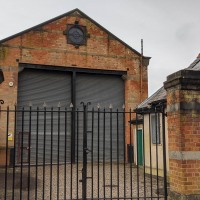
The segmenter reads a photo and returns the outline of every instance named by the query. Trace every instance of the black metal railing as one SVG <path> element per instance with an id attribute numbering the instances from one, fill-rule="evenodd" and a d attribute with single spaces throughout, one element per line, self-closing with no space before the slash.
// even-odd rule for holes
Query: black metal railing
<path id="1" fill-rule="evenodd" d="M 166 118 L 164 110 L 147 111 L 138 113 L 132 110 L 126 111 L 124 109 L 113 109 L 111 105 L 108 109 L 98 107 L 90 109 L 89 104 L 83 104 L 83 109 L 65 108 L 60 107 L 54 108 L 35 108 L 31 107 L 25 108 L 9 108 L 0 110 L 0 172 L 1 176 L 0 181 L 0 199 L 36 199 L 105 199 L 167 199 L 167 165 L 165 137 L 165 122 Z"/>

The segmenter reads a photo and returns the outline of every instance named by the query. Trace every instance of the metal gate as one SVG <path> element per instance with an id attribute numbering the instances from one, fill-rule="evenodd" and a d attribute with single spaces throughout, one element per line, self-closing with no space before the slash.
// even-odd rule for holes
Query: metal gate
<path id="1" fill-rule="evenodd" d="M 165 117 L 164 109 L 159 109 L 149 112 L 138 113 L 132 110 L 126 111 L 124 107 L 119 109 L 114 109 L 110 104 L 108 108 L 102 108 L 98 103 L 97 108 L 91 109 L 89 103 L 82 103 L 83 109 L 79 109 L 75 110 L 71 104 L 71 108 L 34 108 L 32 107 L 19 109 L 15 108 L 8 108 L 0 111 L 1 135 L 4 134 L 1 143 L 1 152 L 2 158 L 0 171 L 1 175 L 0 186 L 0 199 L 66 199 L 89 199 L 167 199 L 167 173 L 165 135 Z M 145 116 L 149 117 L 149 123 L 145 125 Z M 151 131 L 156 131 L 153 137 Z"/>

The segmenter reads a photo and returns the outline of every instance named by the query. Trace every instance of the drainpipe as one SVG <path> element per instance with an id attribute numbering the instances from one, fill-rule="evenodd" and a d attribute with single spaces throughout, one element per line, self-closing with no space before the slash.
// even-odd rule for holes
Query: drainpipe
<path id="1" fill-rule="evenodd" d="M 140 88 L 141 86 L 140 91 L 140 102 L 142 102 L 143 98 L 142 99 L 143 89 L 143 39 L 141 39 L 141 51 L 140 66 Z"/>

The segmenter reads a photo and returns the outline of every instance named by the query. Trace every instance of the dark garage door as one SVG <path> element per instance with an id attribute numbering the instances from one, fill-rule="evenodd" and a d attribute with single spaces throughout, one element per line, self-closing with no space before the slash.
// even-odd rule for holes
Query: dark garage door
<path id="1" fill-rule="evenodd" d="M 88 140 L 88 149 L 93 149 L 93 154 L 87 158 L 92 159 L 95 160 L 99 159 L 101 162 L 103 159 L 103 153 L 106 160 L 110 160 L 111 153 L 112 151 L 112 159 L 113 161 L 117 159 L 117 109 L 122 112 L 122 107 L 124 103 L 124 82 L 120 76 L 112 75 L 81 74 L 77 74 L 76 89 L 77 103 L 77 107 L 81 108 L 80 102 L 82 101 L 86 103 L 91 101 L 91 104 L 88 108 L 88 132 L 87 136 Z M 123 160 L 123 135 L 123 115 L 118 113 L 118 132 L 119 136 L 118 140 L 119 144 L 119 158 Z M 78 151 L 81 159 L 82 153 L 82 134 L 79 134 L 79 147 Z M 99 110 L 97 108 L 98 103 L 100 105 L 99 116 L 97 112 L 94 113 L 93 118 L 94 119 L 92 122 L 92 107 L 95 111 Z M 110 112 L 110 106 L 112 106 L 112 118 L 110 113 L 105 113 L 104 117 L 104 110 Z M 91 131 L 93 125 L 93 133 Z M 105 129 L 104 126 L 104 120 L 105 122 Z M 81 115 L 79 118 L 81 119 Z M 81 130 L 82 128 L 78 129 Z"/>
<path id="2" fill-rule="evenodd" d="M 64 72 L 44 70 L 29 69 L 25 69 L 19 74 L 18 87 L 18 109 L 24 108 L 27 112 L 18 112 L 17 131 L 18 134 L 17 139 L 18 139 L 17 143 L 19 147 L 22 146 L 22 141 L 21 132 L 24 132 L 23 147 L 28 146 L 29 138 L 29 132 L 31 132 L 30 137 L 31 145 L 31 160 L 34 164 L 36 160 L 36 154 L 38 157 L 38 163 L 43 162 L 44 149 L 45 151 L 45 162 L 49 163 L 52 155 L 53 162 L 57 162 L 58 146 L 58 139 L 59 137 L 59 153 L 60 161 L 64 161 L 65 133 L 65 114 L 62 112 L 58 113 L 58 103 L 62 107 L 69 107 L 71 100 L 71 77 L 70 73 Z M 67 133 L 66 131 L 67 139 L 66 137 L 67 145 L 67 157 L 69 161 L 70 156 L 71 134 L 71 130 L 70 121 L 67 121 Z M 28 157 L 28 152 L 24 147 L 23 154 L 24 156 L 23 161 L 24 163 Z M 31 121 L 30 120 L 30 113 L 28 112 L 30 103 L 32 104 Z M 21 157 L 20 148 L 18 148 L 18 161 L 20 162 Z M 44 114 L 44 105 L 45 103 L 47 112 Z M 58 133 L 58 123 L 60 124 L 59 131 L 59 136 Z M 53 106 L 53 113 L 49 112 L 52 108 Z M 59 114 L 59 118 L 60 122 L 58 122 L 58 116 Z M 37 113 L 37 109 L 39 110 Z"/>
<path id="3" fill-rule="evenodd" d="M 80 107 L 80 103 L 81 101 L 86 102 L 91 102 L 91 104 L 90 108 L 92 107 L 97 108 L 97 104 L 99 103 L 101 108 L 105 108 L 108 109 L 111 103 L 114 110 L 122 108 L 122 107 L 124 103 L 124 82 L 121 77 L 122 76 L 107 75 L 87 74 L 81 73 L 83 74 L 78 73 L 80 74 L 77 74 L 76 85 L 76 97 L 77 107 Z"/>
<path id="4" fill-rule="evenodd" d="M 53 162 L 57 162 L 57 156 L 59 150 L 59 161 L 64 163 L 65 149 L 65 138 L 68 144 L 66 144 L 67 150 L 67 161 L 70 161 L 71 157 L 71 123 L 72 118 L 68 115 L 67 120 L 64 113 L 58 113 L 58 103 L 61 110 L 65 107 L 69 108 L 71 101 L 71 77 L 72 79 L 71 72 L 65 72 L 34 69 L 25 69 L 19 73 L 18 98 L 18 109 L 22 109 L 25 105 L 26 111 L 32 104 L 32 110 L 36 110 L 31 115 L 31 123 L 30 120 L 30 112 L 19 112 L 18 114 L 17 127 L 18 139 L 17 143 L 19 147 L 21 146 L 21 132 L 25 133 L 24 138 L 23 146 L 28 146 L 29 132 L 31 132 L 30 136 L 31 146 L 31 159 L 34 163 L 36 159 L 36 155 L 38 155 L 38 162 L 43 162 L 44 155 L 45 153 L 45 162 L 50 162 L 52 154 Z M 110 116 L 106 113 L 105 138 L 103 138 L 103 111 L 104 107 L 108 112 L 111 103 L 113 112 L 115 112 L 117 108 L 121 109 L 124 102 L 124 82 L 119 75 L 103 75 L 83 73 L 76 73 L 75 91 L 76 101 L 76 107 L 80 110 L 82 110 L 82 106 L 80 102 L 90 102 L 88 117 L 88 147 L 90 150 L 93 146 L 93 159 L 97 160 L 97 154 L 102 161 L 103 154 L 102 153 L 98 154 L 98 151 L 103 152 L 103 140 L 105 140 L 105 158 L 110 160 L 110 152 L 112 151 L 113 160 L 115 161 L 117 148 L 116 144 L 117 126 L 116 114 L 112 114 L 112 123 L 109 122 Z M 78 118 L 79 122 L 77 124 L 77 115 L 76 117 L 75 138 L 75 156 L 79 155 L 79 160 L 81 160 L 82 154 L 83 124 L 83 115 L 81 112 Z M 119 142 L 123 149 L 123 116 L 119 114 Z M 100 104 L 99 125 L 97 113 L 94 115 L 94 119 L 92 122 L 92 115 L 90 112 L 94 106 L 97 111 L 97 104 Z M 53 117 L 51 112 L 44 113 L 44 103 L 46 106 L 46 110 L 50 111 L 53 106 Z M 18 149 L 18 160 L 20 163 L 20 148 Z M 110 140 L 111 139 L 110 132 L 112 128 L 112 144 Z M 59 129 L 59 136 L 58 133 L 58 124 L 60 124 Z M 123 157 L 123 152 L 121 151 L 121 157 Z M 27 161 L 25 156 L 23 162 Z M 67 122 L 67 129 L 65 125 L 66 120 Z M 93 134 L 91 131 L 93 125 Z M 67 138 L 64 137 L 67 133 Z M 112 145 L 112 149 L 110 149 L 111 144 Z M 24 155 L 26 152 L 24 149 Z"/>

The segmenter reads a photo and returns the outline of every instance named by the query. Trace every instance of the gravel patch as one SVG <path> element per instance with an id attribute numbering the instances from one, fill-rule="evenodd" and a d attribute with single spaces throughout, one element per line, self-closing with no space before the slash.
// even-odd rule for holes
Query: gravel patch
<path id="1" fill-rule="evenodd" d="M 124 169 L 124 163 L 118 166 L 114 163 L 112 163 L 112 170 L 110 163 L 103 165 L 102 163 L 98 165 L 94 163 L 93 167 L 90 162 L 87 167 L 87 199 L 108 199 L 112 197 L 112 199 L 124 199 L 125 195 L 127 199 L 144 199 L 158 199 L 158 192 L 160 199 L 163 199 L 163 179 L 150 176 L 151 175 L 144 175 L 144 169 L 140 167 L 138 171 L 136 166 L 132 166 L 127 163 Z M 28 199 L 28 187 L 29 189 L 29 199 L 43 199 L 47 200 L 52 199 L 58 199 L 62 200 L 67 199 L 82 199 L 82 164 L 68 164 L 64 165 L 54 165 L 51 167 L 50 165 L 34 167 L 36 166 L 31 166 L 30 171 L 30 179 L 28 179 L 28 174 L 29 172 L 28 167 L 23 167 L 23 177 L 21 182 L 21 169 L 16 167 L 15 171 L 14 194 L 16 200 L 20 199 L 20 190 L 22 199 Z M 7 178 L 7 200 L 12 199 L 13 187 L 13 170 L 9 167 Z M 5 183 L 5 170 L 0 168 L 0 199 L 4 199 Z"/>

